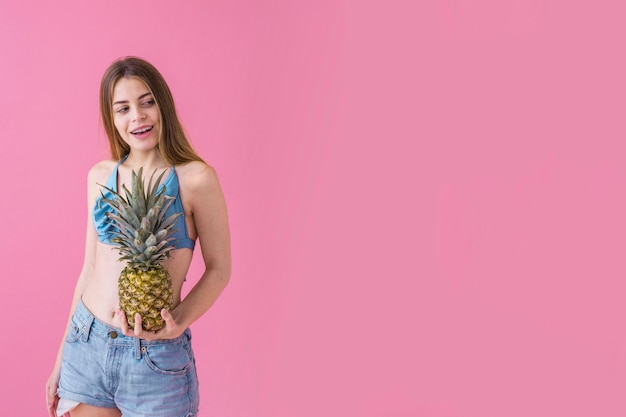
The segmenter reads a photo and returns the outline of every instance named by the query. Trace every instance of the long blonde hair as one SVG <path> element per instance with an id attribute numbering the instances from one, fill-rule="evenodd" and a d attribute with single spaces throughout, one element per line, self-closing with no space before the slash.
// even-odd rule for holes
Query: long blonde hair
<path id="1" fill-rule="evenodd" d="M 199 155 L 195 152 L 187 138 L 177 115 L 172 94 L 163 77 L 154 66 L 143 59 L 131 56 L 118 59 L 109 66 L 102 77 L 100 88 L 100 112 L 105 131 L 109 141 L 112 159 L 121 160 L 131 149 L 119 134 L 114 124 L 114 115 L 112 107 L 113 97 L 113 90 L 117 82 L 124 77 L 137 77 L 143 82 L 151 93 L 156 103 L 160 113 L 161 135 L 159 139 L 158 150 L 167 163 L 174 165 L 178 165 L 193 161 L 202 161 Z"/>

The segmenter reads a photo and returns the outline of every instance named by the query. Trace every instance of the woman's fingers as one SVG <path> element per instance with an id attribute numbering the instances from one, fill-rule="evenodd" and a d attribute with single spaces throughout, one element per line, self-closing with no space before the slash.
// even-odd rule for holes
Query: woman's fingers
<path id="1" fill-rule="evenodd" d="M 176 324 L 173 317 L 170 312 L 166 309 L 162 309 L 161 314 L 161 315 L 165 322 L 165 328 L 173 328 L 177 325 Z"/>
<path id="2" fill-rule="evenodd" d="M 166 309 L 162 309 L 161 315 L 165 322 L 165 326 L 156 332 L 143 330 L 142 325 L 142 319 L 140 314 L 136 312 L 134 327 L 131 329 L 128 325 L 124 311 L 120 308 L 118 308 L 117 313 L 120 323 L 122 333 L 127 336 L 135 337 L 146 340 L 169 339 L 173 338 L 179 335 L 176 323 L 171 313 Z"/>
<path id="3" fill-rule="evenodd" d="M 117 312 L 118 318 L 120 321 L 120 326 L 123 334 L 127 336 L 132 336 L 132 333 L 129 332 L 129 327 L 128 325 L 126 316 L 123 310 L 119 307 L 118 306 Z"/>
<path id="4" fill-rule="evenodd" d="M 60 398 L 56 395 L 57 387 L 52 384 L 48 383 L 46 386 L 46 403 L 48 411 L 49 417 L 56 417 L 56 407 Z"/>
<path id="5" fill-rule="evenodd" d="M 135 316 L 134 333 L 135 337 L 142 337 L 143 330 L 142 327 L 142 319 L 140 314 L 136 312 Z"/>

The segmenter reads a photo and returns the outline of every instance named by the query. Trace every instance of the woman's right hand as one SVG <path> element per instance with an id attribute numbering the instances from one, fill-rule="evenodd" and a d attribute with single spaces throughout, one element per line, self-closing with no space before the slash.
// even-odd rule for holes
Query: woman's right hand
<path id="1" fill-rule="evenodd" d="M 49 417 L 57 417 L 56 410 L 59 399 L 57 392 L 58 385 L 60 374 L 60 369 L 55 368 L 49 378 L 46 384 L 45 391 L 46 389 L 46 401 Z"/>

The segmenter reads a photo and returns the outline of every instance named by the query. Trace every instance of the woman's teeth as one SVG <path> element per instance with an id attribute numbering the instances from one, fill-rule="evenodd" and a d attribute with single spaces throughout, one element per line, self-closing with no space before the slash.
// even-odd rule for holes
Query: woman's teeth
<path id="1" fill-rule="evenodd" d="M 130 132 L 133 134 L 141 134 L 149 131 L 152 130 L 153 127 L 147 127 L 142 129 Z"/>

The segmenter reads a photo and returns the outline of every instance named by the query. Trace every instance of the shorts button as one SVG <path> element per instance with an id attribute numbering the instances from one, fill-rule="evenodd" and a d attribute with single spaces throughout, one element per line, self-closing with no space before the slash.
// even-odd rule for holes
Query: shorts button
<path id="1" fill-rule="evenodd" d="M 110 338 L 112 339 L 116 339 L 118 337 L 118 333 L 116 331 L 112 331 L 110 334 Z"/>

